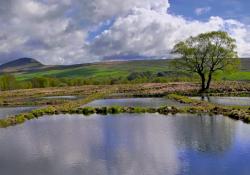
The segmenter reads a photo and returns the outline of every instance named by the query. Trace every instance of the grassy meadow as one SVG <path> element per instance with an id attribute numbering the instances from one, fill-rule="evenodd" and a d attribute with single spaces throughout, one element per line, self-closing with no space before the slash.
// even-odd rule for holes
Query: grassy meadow
<path id="1" fill-rule="evenodd" d="M 20 72 L 15 74 L 16 77 L 19 81 L 31 79 L 35 77 L 43 77 L 70 78 L 80 78 L 100 80 L 112 78 L 116 78 L 125 79 L 133 72 L 150 72 L 153 74 L 158 74 L 162 72 L 166 72 L 162 77 L 170 79 L 183 76 L 183 74 L 178 75 L 175 70 L 173 70 L 169 64 L 171 62 L 168 60 L 139 60 L 137 61 L 131 61 L 109 62 L 96 63 L 90 64 L 86 64 L 70 66 L 52 66 L 40 70 L 24 72 Z M 218 77 L 223 80 L 240 81 L 250 81 L 250 59 L 241 59 L 241 66 L 240 71 L 235 73 L 229 74 L 223 74 Z"/>
<path id="2" fill-rule="evenodd" d="M 116 78 L 117 77 L 124 77 L 128 76 L 131 72 L 144 72 L 149 71 L 155 73 L 162 71 L 170 70 L 169 65 L 169 61 L 167 60 L 144 60 L 142 61 L 132 61 L 110 62 L 104 62 L 100 63 L 86 64 L 70 66 L 54 66 L 43 69 L 42 70 L 18 73 L 16 75 L 17 79 L 20 80 L 25 80 L 30 79 L 34 77 L 45 76 L 50 76 L 60 78 L 93 78 L 100 79 L 110 77 Z"/>

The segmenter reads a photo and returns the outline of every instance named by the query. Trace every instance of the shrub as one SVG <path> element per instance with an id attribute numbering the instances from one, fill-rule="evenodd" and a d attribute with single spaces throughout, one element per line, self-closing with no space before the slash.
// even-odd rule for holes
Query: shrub
<path id="1" fill-rule="evenodd" d="M 109 107 L 108 109 L 108 113 L 113 114 L 121 113 L 123 111 L 121 107 L 117 106 L 112 106 L 114 107 Z"/>
<path id="2" fill-rule="evenodd" d="M 83 109 L 82 107 L 82 112 L 84 115 L 88 115 L 93 114 L 97 111 L 93 108 L 91 107 L 85 107 Z"/>

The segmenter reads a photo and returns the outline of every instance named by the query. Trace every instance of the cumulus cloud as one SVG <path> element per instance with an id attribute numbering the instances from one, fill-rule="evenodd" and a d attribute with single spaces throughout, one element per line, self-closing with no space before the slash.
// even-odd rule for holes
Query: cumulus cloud
<path id="1" fill-rule="evenodd" d="M 235 20 L 225 20 L 219 17 L 211 17 L 207 22 L 203 22 L 195 20 L 187 20 L 183 17 L 170 14 L 167 11 L 171 4 L 166 0 L 128 0 L 124 1 L 118 0 L 11 0 L 7 1 L 0 1 L 0 63 L 6 62 L 19 57 L 32 57 L 41 61 L 46 64 L 68 64 L 98 61 L 104 58 L 115 58 L 119 56 L 125 58 L 130 58 L 134 56 L 150 58 L 168 58 L 170 51 L 175 43 L 192 35 L 213 30 L 223 30 L 228 31 L 231 35 L 237 39 L 238 49 L 241 56 L 250 56 L 250 27 Z M 94 38 L 89 39 L 92 31 L 100 31 L 95 33 Z M 102 24 L 108 24 L 104 31 Z"/>
<path id="2" fill-rule="evenodd" d="M 13 0 L 4 4 L 8 8 L 0 18 L 1 25 L 0 38 L 1 45 L 0 46 L 0 53 L 1 59 L 14 59 L 21 56 L 34 57 L 45 63 L 51 64 L 58 63 L 64 64 L 70 62 L 70 60 L 78 59 L 83 56 L 85 52 L 84 47 L 84 40 L 87 34 L 86 30 L 77 28 L 69 31 L 68 29 L 72 21 L 72 19 L 60 16 L 64 14 L 62 9 L 65 8 L 63 4 L 58 5 L 56 4 L 48 4 L 36 1 L 26 0 Z"/>
<path id="3" fill-rule="evenodd" d="M 201 15 L 207 13 L 211 10 L 211 7 L 202 7 L 200 8 L 196 8 L 195 11 L 196 16 L 197 15 Z"/>
<path id="4" fill-rule="evenodd" d="M 149 56 L 163 56 L 168 55 L 170 51 L 175 43 L 186 38 L 191 35 L 195 35 L 199 33 L 208 31 L 213 30 L 219 30 L 223 25 L 223 19 L 215 17 L 211 17 L 209 21 L 205 23 L 197 21 L 187 21 L 181 17 L 172 16 L 166 13 L 159 13 L 155 11 L 151 10 L 143 9 L 135 9 L 132 13 L 125 17 L 121 17 L 117 19 L 113 26 L 108 30 L 104 31 L 101 35 L 97 37 L 93 44 L 91 48 L 93 53 L 106 56 L 113 55 L 117 55 L 128 54 L 136 52 L 142 55 Z"/>
<path id="5" fill-rule="evenodd" d="M 194 20 L 187 20 L 181 16 L 177 16 L 166 13 L 160 13 L 154 10 L 141 8 L 138 8 L 133 10 L 130 14 L 118 18 L 110 29 L 106 30 L 96 38 L 91 47 L 91 52 L 103 56 L 114 59 L 116 54 L 118 59 L 122 55 L 140 55 L 149 58 L 170 58 L 169 54 L 171 50 L 176 43 L 189 37 L 190 36 L 194 36 L 204 32 L 223 30 L 228 32 L 237 42 L 239 55 L 243 57 L 250 56 L 249 47 L 250 49 L 249 35 L 250 27 L 235 20 L 225 20 L 219 17 L 210 16 L 209 21 L 205 22 Z"/>
<path id="6" fill-rule="evenodd" d="M 132 9 L 138 7 L 146 9 L 152 9 L 161 13 L 168 8 L 169 4 L 162 0 L 139 0 L 137 1 L 131 0 L 124 1 L 116 0 L 49 0 L 45 1 L 25 0 L 12 0 L 8 1 L 0 1 L 0 21 L 1 25 L 0 38 L 0 57 L 2 63 L 21 56 L 34 57 L 48 64 L 67 64 L 96 61 L 102 57 L 89 54 L 89 43 L 85 41 L 90 30 L 101 22 L 127 13 Z"/>
<path id="7" fill-rule="evenodd" d="M 174 16 L 166 13 L 162 14 L 153 10 L 143 9 L 135 9 L 132 13 L 124 17 L 118 18 L 111 28 L 105 31 L 99 36 L 95 40 L 92 44 L 91 51 L 96 54 L 105 56 L 114 58 L 114 55 L 127 55 L 137 53 L 149 57 L 155 57 L 156 56 L 168 58 L 169 54 L 175 43 L 185 39 L 190 36 L 193 36 L 203 32 L 222 30 L 228 31 L 233 37 L 237 39 L 237 43 L 239 47 L 239 52 L 242 56 L 246 56 L 250 53 L 248 49 L 249 47 L 249 41 L 247 41 L 247 37 L 249 34 L 247 27 L 243 24 L 234 20 L 224 20 L 219 17 L 211 17 L 207 22 L 191 21 L 186 20 L 182 17 Z"/>

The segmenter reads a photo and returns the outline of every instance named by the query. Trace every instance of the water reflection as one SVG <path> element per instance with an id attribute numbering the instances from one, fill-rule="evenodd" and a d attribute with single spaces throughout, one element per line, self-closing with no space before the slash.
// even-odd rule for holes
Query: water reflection
<path id="1" fill-rule="evenodd" d="M 231 145 L 234 136 L 235 128 L 235 124 L 230 120 L 223 117 L 208 116 L 204 116 L 188 117 L 177 117 L 175 120 L 175 133 L 178 141 L 180 141 L 180 144 L 190 149 L 195 149 L 193 150 L 200 151 L 210 153 L 219 153 L 228 150 Z"/>
<path id="2" fill-rule="evenodd" d="M 63 116 L 51 117 L 47 117 L 36 120 L 30 121 L 25 124 L 5 129 L 0 129 L 0 166 L 1 174 L 7 175 L 18 174 L 22 175 L 31 174 L 38 174 L 55 175 L 59 174 L 76 175 L 80 174 L 103 175 L 129 174 L 134 175 L 141 174 L 150 175 L 205 174 L 240 174 L 242 167 L 245 171 L 250 169 L 244 161 L 249 162 L 250 160 L 249 150 L 250 146 L 250 140 L 244 140 L 244 134 L 250 134 L 249 126 L 241 127 L 239 138 L 238 126 L 242 126 L 242 124 L 223 117 L 193 116 L 171 116 L 167 117 L 156 114 L 119 114 L 117 115 L 104 117 L 96 115 L 86 118 L 77 115 L 64 117 Z M 239 165 L 233 172 L 232 170 L 235 164 Z M 242 155 L 244 155 L 244 160 L 242 163 Z"/>
<path id="3" fill-rule="evenodd" d="M 167 106 L 185 106 L 185 104 L 182 104 L 174 100 L 172 100 L 165 98 L 124 98 L 120 99 L 105 99 L 95 100 L 84 106 L 100 107 L 105 106 L 112 106 L 119 105 L 117 106 L 140 107 L 154 107 Z"/>
<path id="4" fill-rule="evenodd" d="M 235 105 L 242 106 L 250 106 L 250 97 L 228 97 L 212 96 L 202 96 L 200 97 L 192 97 L 190 98 L 204 101 L 207 101 L 212 103 L 224 105 L 231 106 Z"/>

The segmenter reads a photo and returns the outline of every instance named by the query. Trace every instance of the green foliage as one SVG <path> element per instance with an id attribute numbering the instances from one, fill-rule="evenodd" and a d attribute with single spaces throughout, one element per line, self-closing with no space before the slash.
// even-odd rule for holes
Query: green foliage
<path id="1" fill-rule="evenodd" d="M 89 115 L 95 113 L 96 111 L 94 108 L 90 107 L 85 107 L 83 108 L 82 109 L 82 113 L 85 115 Z"/>
<path id="2" fill-rule="evenodd" d="M 132 107 L 132 112 L 135 113 L 143 113 L 147 112 L 147 109 L 143 107 Z"/>
<path id="3" fill-rule="evenodd" d="M 18 115 L 15 117 L 15 123 L 18 124 L 24 123 L 26 120 L 25 116 L 22 114 Z"/>
<path id="4" fill-rule="evenodd" d="M 220 31 L 216 32 L 212 32 L 201 34 L 195 37 L 191 37 L 184 41 L 177 43 L 174 47 L 172 53 L 176 54 L 182 57 L 173 61 L 172 63 L 176 68 L 184 70 L 199 75 L 201 80 L 201 90 L 204 91 L 209 89 L 212 78 L 215 72 L 221 71 L 228 72 L 236 71 L 239 67 L 240 59 L 239 61 L 238 56 L 236 50 L 236 41 L 225 32 Z"/>
<path id="5" fill-rule="evenodd" d="M 0 76 L 0 90 L 26 89 L 34 88 L 57 87 L 79 86 L 84 85 L 101 85 L 126 84 L 149 83 L 187 82 L 196 82 L 199 80 L 199 76 L 189 72 L 182 67 L 179 69 L 173 69 L 169 60 L 145 60 L 143 61 L 130 61 L 126 62 L 102 63 L 83 65 L 77 66 L 77 65 L 58 67 L 57 66 L 50 68 L 23 73 L 19 73 L 14 76 L 12 75 L 4 75 Z M 249 59 L 242 59 L 242 68 L 245 72 L 229 74 L 233 68 L 229 66 L 224 70 L 213 74 L 214 80 L 241 80 L 245 81 L 250 79 L 248 75 L 250 69 L 248 69 L 250 63 Z M 171 63 L 178 67 L 177 65 L 178 61 L 175 61 Z"/>
<path id="6" fill-rule="evenodd" d="M 32 79 L 31 78 L 31 83 L 33 88 L 39 88 L 52 87 L 61 86 L 61 81 L 56 78 L 46 77 L 36 77 Z"/>
<path id="7" fill-rule="evenodd" d="M 114 107 L 109 107 L 107 111 L 108 113 L 113 114 L 117 114 L 122 112 L 123 111 L 122 107 L 118 106 L 112 106 Z"/>
<path id="8" fill-rule="evenodd" d="M 108 114 L 108 107 L 99 107 L 101 108 L 96 108 L 96 113 L 99 114 L 104 114 L 104 115 Z"/>
<path id="9" fill-rule="evenodd" d="M 0 119 L 0 128 L 5 128 L 9 126 L 10 126 L 10 124 L 8 120 Z"/>
<path id="10" fill-rule="evenodd" d="M 34 110 L 31 112 L 36 118 L 40 117 L 45 114 L 44 110 L 40 109 L 36 109 L 38 110 Z"/>
<path id="11" fill-rule="evenodd" d="M 32 88 L 32 86 L 31 82 L 27 81 L 23 81 L 21 82 L 16 80 L 15 76 L 10 74 L 5 74 L 1 76 L 0 77 L 0 90 L 6 90 L 23 89 L 27 89 Z"/>
<path id="12" fill-rule="evenodd" d="M 37 88 L 58 87 L 78 86 L 87 85 L 104 85 L 123 84 L 127 84 L 148 83 L 160 83 L 183 81 L 191 81 L 195 80 L 195 77 L 189 77 L 185 75 L 176 75 L 172 76 L 173 74 L 169 76 L 168 75 L 164 76 L 158 76 L 157 73 L 154 74 L 150 72 L 135 72 L 133 73 L 132 73 L 126 77 L 122 78 L 122 77 L 115 78 L 111 77 L 107 77 L 100 80 L 99 79 L 95 79 L 89 78 L 91 79 L 79 78 L 70 78 L 72 79 L 66 78 L 44 77 L 39 77 L 33 78 L 30 80 L 20 81 L 16 81 L 15 77 L 11 75 L 10 76 L 6 81 L 6 77 L 2 82 L 0 78 L 0 88 L 3 90 L 24 89 Z"/>
<path id="13" fill-rule="evenodd" d="M 12 75 L 6 74 L 0 77 L 0 89 L 3 90 L 12 90 L 17 88 L 18 87 L 17 82 L 14 76 Z"/>
<path id="14" fill-rule="evenodd" d="M 35 118 L 36 117 L 32 114 L 34 113 L 26 113 L 28 114 L 24 114 L 25 119 L 30 120 Z"/>

